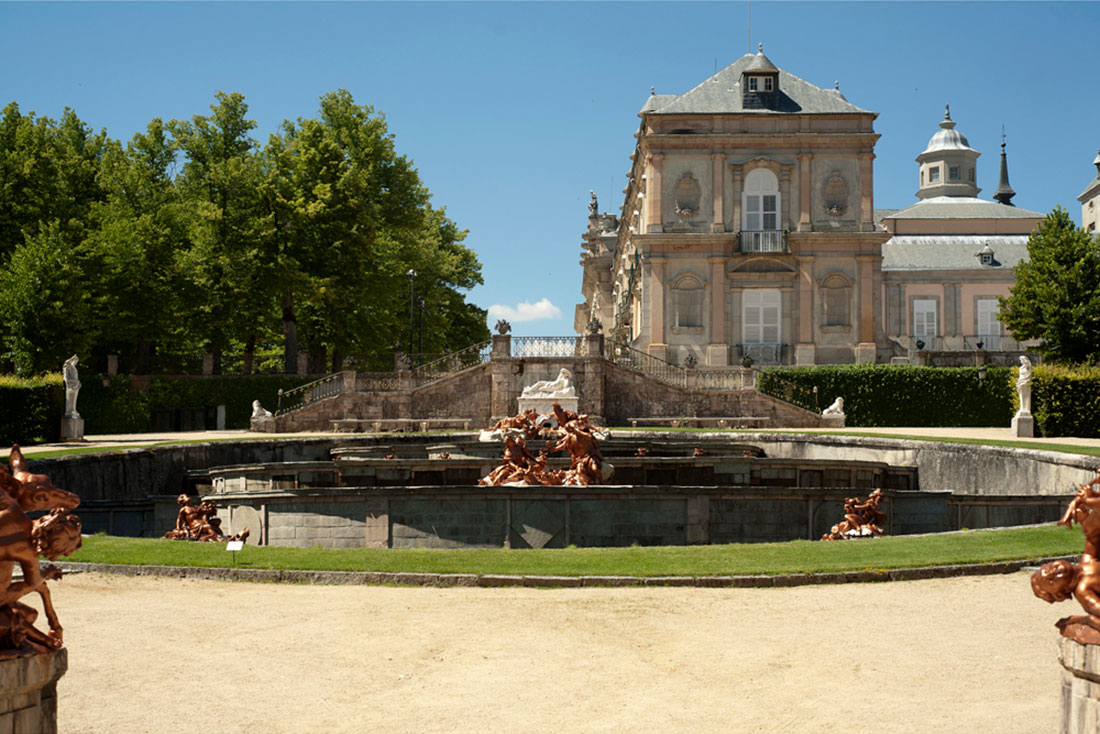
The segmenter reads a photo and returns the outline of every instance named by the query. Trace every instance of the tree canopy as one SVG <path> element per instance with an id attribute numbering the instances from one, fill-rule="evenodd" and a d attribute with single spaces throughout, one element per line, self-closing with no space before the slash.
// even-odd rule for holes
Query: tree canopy
<path id="1" fill-rule="evenodd" d="M 154 361 L 204 353 L 242 355 L 244 372 L 251 371 L 256 355 L 282 352 L 278 364 L 293 372 L 299 350 L 310 354 L 312 371 L 341 368 L 345 357 L 390 352 L 408 331 L 409 268 L 417 270 L 417 295 L 424 297 L 423 348 L 426 353 L 461 347 L 488 337 L 484 310 L 465 301 L 464 291 L 482 282 L 477 256 L 462 244 L 466 234 L 437 207 L 409 159 L 399 154 L 382 115 L 341 90 L 322 95 L 317 117 L 284 122 L 263 146 L 252 137 L 256 124 L 242 95 L 218 93 L 209 113 L 167 122 L 157 118 L 125 144 L 93 131 L 67 108 L 60 120 L 22 114 L 15 102 L 4 108 L 0 128 L 0 365 L 27 375 L 56 368 L 65 357 L 77 352 L 86 360 L 117 352 L 139 373 Z"/>
<path id="2" fill-rule="evenodd" d="M 1018 339 L 1040 339 L 1039 351 L 1056 362 L 1095 363 L 1100 359 L 1100 242 L 1075 224 L 1064 209 L 1057 207 L 1046 216 L 1029 238 L 1027 261 L 1016 266 L 1014 283 L 1010 297 L 1000 299 L 1000 319 Z"/>

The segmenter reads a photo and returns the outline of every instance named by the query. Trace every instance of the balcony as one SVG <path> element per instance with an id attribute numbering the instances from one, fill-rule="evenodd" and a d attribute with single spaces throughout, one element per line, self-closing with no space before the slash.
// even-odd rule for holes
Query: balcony
<path id="1" fill-rule="evenodd" d="M 744 343 L 737 345 L 740 358 L 750 357 L 755 365 L 776 365 L 785 363 L 788 351 L 787 345 L 779 343 L 758 342 L 756 343 Z"/>
<path id="2" fill-rule="evenodd" d="M 789 252 L 788 234 L 786 230 L 741 230 L 739 237 L 739 253 L 785 253 Z"/>

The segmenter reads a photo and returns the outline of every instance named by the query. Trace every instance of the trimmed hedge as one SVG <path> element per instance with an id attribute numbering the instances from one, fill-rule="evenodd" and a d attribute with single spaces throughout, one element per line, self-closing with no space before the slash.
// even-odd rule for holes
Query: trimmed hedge
<path id="1" fill-rule="evenodd" d="M 1038 431 L 1045 437 L 1070 436 L 1091 438 L 1100 436 L 1100 367 L 1068 367 L 1053 365 L 1041 365 L 1035 367 L 1032 384 L 1032 409 Z"/>
<path id="2" fill-rule="evenodd" d="M 64 385 L 60 373 L 33 378 L 23 378 L 0 375 L 0 447 L 6 448 L 15 443 L 26 444 L 57 441 L 60 437 L 60 425 L 64 410 Z"/>
<path id="3" fill-rule="evenodd" d="M 837 397 L 843 397 L 847 425 L 854 427 L 926 427 L 930 426 L 965 427 L 1009 426 L 1014 410 L 1016 369 L 1007 367 L 988 367 L 985 381 L 979 379 L 977 367 L 956 368 L 892 365 L 838 365 L 794 368 L 775 368 L 763 371 L 757 376 L 761 391 L 768 392 L 768 381 L 774 376 L 809 389 L 818 388 L 820 407 L 825 408 Z"/>

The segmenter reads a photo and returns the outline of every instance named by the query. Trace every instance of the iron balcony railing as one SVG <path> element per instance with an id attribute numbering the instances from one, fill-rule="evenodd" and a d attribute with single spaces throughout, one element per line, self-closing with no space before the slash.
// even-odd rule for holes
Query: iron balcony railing
<path id="1" fill-rule="evenodd" d="M 344 388 L 343 373 L 334 373 L 312 382 L 287 391 L 279 390 L 278 395 L 278 404 L 275 415 L 282 415 L 291 411 L 296 410 L 340 394 Z"/>
<path id="2" fill-rule="evenodd" d="M 788 232 L 784 230 L 741 230 L 739 238 L 739 253 L 784 253 L 789 252 Z"/>
<path id="3" fill-rule="evenodd" d="M 684 368 L 625 345 L 608 340 L 605 343 L 605 357 L 610 361 L 618 365 L 630 368 L 669 384 L 682 387 L 686 386 L 686 373 Z"/>
<path id="4" fill-rule="evenodd" d="M 528 336 L 520 337 L 512 336 L 511 341 L 511 356 L 520 358 L 539 357 L 573 357 L 582 356 L 583 348 L 583 337 L 567 336 Z"/>
<path id="5" fill-rule="evenodd" d="M 779 343 L 758 342 L 760 343 L 744 343 L 739 345 L 740 353 L 742 358 L 747 357 L 751 358 L 753 364 L 770 365 L 775 365 L 782 364 L 785 344 Z"/>

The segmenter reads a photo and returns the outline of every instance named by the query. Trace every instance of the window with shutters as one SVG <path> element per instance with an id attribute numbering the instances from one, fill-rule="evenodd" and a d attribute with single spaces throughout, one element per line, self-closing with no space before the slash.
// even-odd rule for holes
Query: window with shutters
<path id="1" fill-rule="evenodd" d="M 742 329 L 743 341 L 747 344 L 779 344 L 781 335 L 780 330 L 780 312 L 781 304 L 780 291 L 775 289 L 748 289 L 742 293 Z"/>

